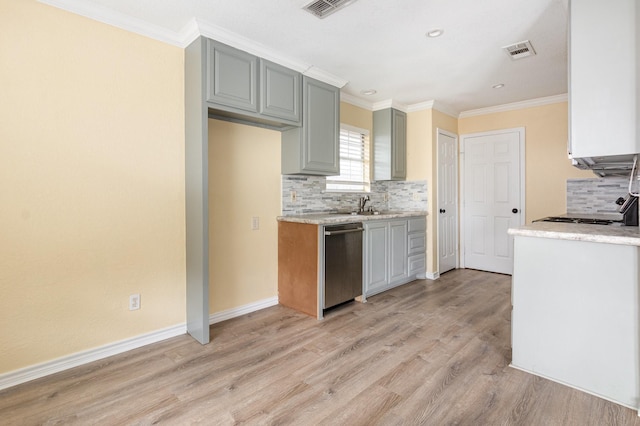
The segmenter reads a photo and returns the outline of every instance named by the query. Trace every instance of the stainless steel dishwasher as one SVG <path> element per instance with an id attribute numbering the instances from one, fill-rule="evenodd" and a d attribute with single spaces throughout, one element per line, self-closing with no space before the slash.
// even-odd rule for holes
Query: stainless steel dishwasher
<path id="1" fill-rule="evenodd" d="M 362 264 L 363 242 L 362 244 L 363 228 L 362 223 L 350 223 L 338 225 L 326 226 L 324 234 L 324 257 L 325 261 L 324 278 L 324 297 L 323 310 L 353 299 L 362 294 L 363 283 Z"/>

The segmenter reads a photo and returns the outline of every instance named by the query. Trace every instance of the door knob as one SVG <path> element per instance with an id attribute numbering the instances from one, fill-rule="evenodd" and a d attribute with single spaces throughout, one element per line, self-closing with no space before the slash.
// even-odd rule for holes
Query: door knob
<path id="1" fill-rule="evenodd" d="M 445 213 L 447 211 L 444 209 L 439 209 L 440 214 L 441 213 Z"/>
<path id="2" fill-rule="evenodd" d="M 516 212 L 517 214 L 519 210 L 517 208 L 513 208 L 512 211 L 512 213 L 516 214 Z"/>

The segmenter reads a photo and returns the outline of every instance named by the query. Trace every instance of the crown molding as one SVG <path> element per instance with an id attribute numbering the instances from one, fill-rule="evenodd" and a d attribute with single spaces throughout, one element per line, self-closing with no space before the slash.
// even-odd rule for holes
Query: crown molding
<path id="1" fill-rule="evenodd" d="M 346 85 L 348 81 L 314 66 L 283 55 L 276 51 L 230 31 L 210 23 L 193 18 L 179 31 L 172 31 L 144 20 L 132 17 L 97 4 L 87 2 L 83 0 L 37 0 L 42 3 L 131 32 L 139 34 L 165 43 L 184 48 L 200 36 L 208 37 L 294 70 L 308 76 L 340 88 Z"/>
<path id="2" fill-rule="evenodd" d="M 398 103 L 392 99 L 387 99 L 389 100 L 386 100 L 374 103 L 372 107 L 372 111 L 375 111 L 384 109 L 389 108 L 393 108 L 395 109 L 406 113 L 408 109 L 406 105 Z"/>
<path id="3" fill-rule="evenodd" d="M 324 82 L 331 85 L 341 88 L 346 85 L 348 81 L 311 65 L 280 54 L 275 50 L 259 44 L 250 39 L 218 26 L 201 20 L 194 19 L 200 35 L 215 40 L 251 54 L 268 60 L 299 72 L 307 76 Z"/>
<path id="4" fill-rule="evenodd" d="M 564 102 L 568 102 L 568 94 L 564 94 L 551 96 L 533 99 L 525 101 L 511 103 L 490 107 L 464 111 L 460 113 L 459 118 L 464 118 L 473 116 L 484 115 L 495 113 L 522 109 L 535 107 Z"/>
<path id="5" fill-rule="evenodd" d="M 81 0 L 37 0 L 41 3 L 54 7 L 91 19 L 128 31 L 133 32 L 175 46 L 184 47 L 184 41 L 180 39 L 182 32 L 175 32 L 162 27 L 137 18 L 131 17 L 103 6 Z"/>
<path id="6" fill-rule="evenodd" d="M 279 64 L 302 73 L 311 67 L 308 64 L 285 57 L 274 50 L 261 45 L 250 39 L 216 25 L 200 20 L 194 18 L 200 35 L 228 45 L 235 48 Z"/>
<path id="7" fill-rule="evenodd" d="M 38 2 L 54 7 L 128 31 L 179 47 L 184 48 L 200 36 L 208 37 L 297 71 L 310 77 L 340 88 L 344 87 L 348 81 L 325 71 L 313 65 L 298 61 L 283 55 L 276 51 L 247 38 L 215 25 L 193 18 L 179 31 L 172 31 L 144 20 L 132 17 L 97 4 L 87 2 L 83 0 L 38 0 Z M 429 109 L 434 109 L 456 118 L 461 118 L 539 106 L 567 101 L 569 95 L 565 94 L 466 111 L 459 113 L 448 106 L 433 100 L 409 105 L 400 104 L 391 99 L 373 103 L 360 99 L 352 95 L 341 95 L 341 100 L 354 105 L 374 111 L 391 107 L 404 112 L 411 112 Z"/>
<path id="8" fill-rule="evenodd" d="M 434 100 L 428 100 L 430 101 L 426 101 L 414 104 L 408 106 L 407 111 L 408 112 L 415 112 L 424 110 L 433 109 L 435 105 L 436 101 Z"/>
<path id="9" fill-rule="evenodd" d="M 334 86 L 340 88 L 344 87 L 348 82 L 348 81 L 325 71 L 312 65 L 306 71 L 301 72 L 306 76 L 319 80 Z"/>
<path id="10" fill-rule="evenodd" d="M 373 103 L 341 91 L 340 96 L 340 101 L 362 108 L 366 110 L 372 111 Z"/>
<path id="11" fill-rule="evenodd" d="M 178 34 L 178 38 L 181 42 L 177 45 L 185 49 L 188 46 L 201 35 L 201 34 L 198 22 L 196 18 L 192 18 L 187 24 L 185 24 Z"/>
<path id="12" fill-rule="evenodd" d="M 374 111 L 389 108 L 394 108 L 408 113 L 432 109 L 434 109 L 451 116 L 455 118 L 458 118 L 459 113 L 445 104 L 434 100 L 427 101 L 409 105 L 405 105 L 398 103 L 391 99 L 386 100 L 373 103 L 367 101 L 353 95 L 341 92 L 341 101 L 360 107 L 367 110 Z"/>
<path id="13" fill-rule="evenodd" d="M 431 100 L 413 104 L 408 106 L 408 112 L 414 112 L 431 109 L 436 110 L 440 112 L 455 118 L 459 118 L 459 112 L 446 104 L 443 103 L 436 100 Z"/>

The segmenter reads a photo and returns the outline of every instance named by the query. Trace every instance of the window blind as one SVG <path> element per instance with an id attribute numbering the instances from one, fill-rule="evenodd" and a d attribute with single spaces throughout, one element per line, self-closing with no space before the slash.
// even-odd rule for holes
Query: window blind
<path id="1" fill-rule="evenodd" d="M 369 132 L 364 129 L 360 129 L 345 125 L 341 125 L 340 134 L 340 176 L 328 176 L 326 190 L 331 191 L 354 192 L 369 192 L 370 188 L 369 165 Z"/>

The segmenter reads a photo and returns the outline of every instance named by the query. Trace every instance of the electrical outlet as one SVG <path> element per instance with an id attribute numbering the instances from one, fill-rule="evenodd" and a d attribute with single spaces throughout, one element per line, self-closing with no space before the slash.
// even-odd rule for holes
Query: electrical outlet
<path id="1" fill-rule="evenodd" d="M 254 230 L 259 230 L 259 217 L 252 217 L 251 225 L 251 229 Z"/>
<path id="2" fill-rule="evenodd" d="M 383 202 L 385 202 L 385 203 L 389 201 L 389 194 L 385 192 L 383 195 Z"/>
<path id="3" fill-rule="evenodd" d="M 129 310 L 136 310 L 140 309 L 141 305 L 141 301 L 140 294 L 131 294 L 129 298 Z"/>
<path id="4" fill-rule="evenodd" d="M 296 191 L 292 191 L 291 190 L 290 195 L 291 202 L 295 202 L 297 200 L 297 196 Z"/>
<path id="5" fill-rule="evenodd" d="M 420 201 L 420 194 L 416 192 L 414 192 L 412 197 L 413 201 Z"/>

